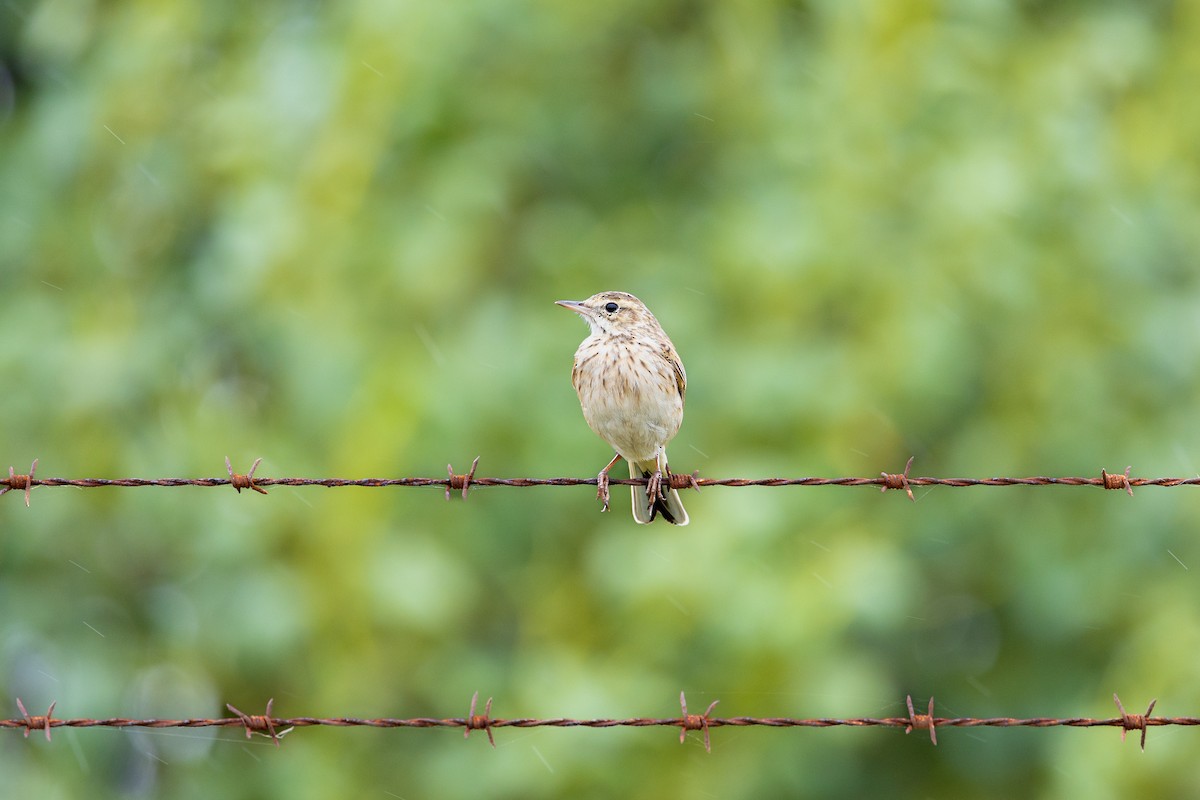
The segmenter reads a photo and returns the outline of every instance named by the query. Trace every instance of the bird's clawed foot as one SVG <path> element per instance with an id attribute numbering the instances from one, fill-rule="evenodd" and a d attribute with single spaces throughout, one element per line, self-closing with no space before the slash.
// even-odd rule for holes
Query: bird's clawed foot
<path id="1" fill-rule="evenodd" d="M 603 501 L 602 513 L 608 511 L 610 498 L 609 489 L 609 470 L 623 457 L 616 453 L 613 458 L 597 476 L 597 498 Z"/>
<path id="2" fill-rule="evenodd" d="M 664 477 L 662 470 L 657 469 L 654 473 L 650 475 L 647 485 L 647 495 L 651 508 L 658 501 L 665 501 L 666 497 L 663 487 Z"/>
<path id="3" fill-rule="evenodd" d="M 602 512 L 608 511 L 610 498 L 608 472 L 607 468 L 598 474 L 597 479 L 597 498 L 603 501 Z"/>

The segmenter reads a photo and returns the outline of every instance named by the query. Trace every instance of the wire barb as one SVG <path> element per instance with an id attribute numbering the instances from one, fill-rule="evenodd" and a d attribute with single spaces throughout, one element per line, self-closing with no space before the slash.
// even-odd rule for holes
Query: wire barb
<path id="1" fill-rule="evenodd" d="M 28 738 L 30 732 L 34 730 L 43 730 L 47 741 L 51 741 L 51 735 L 52 715 L 56 705 L 56 701 L 51 702 L 49 708 L 44 716 L 31 716 L 27 711 L 20 698 L 16 698 L 16 703 L 21 715 L 24 728 L 24 738 Z"/>
<path id="2" fill-rule="evenodd" d="M 1131 498 L 1133 493 L 1130 477 L 1131 466 L 1127 466 L 1123 474 L 1119 473 L 1109 473 L 1102 468 L 1102 485 L 1105 490 L 1109 490 L 1124 489 Z"/>
<path id="3" fill-rule="evenodd" d="M 446 500 L 449 501 L 451 490 L 461 490 L 463 500 L 467 499 L 468 492 L 471 482 L 474 477 L 480 456 L 476 456 L 468 472 L 464 475 L 455 474 L 451 464 L 447 464 L 448 479 L 445 495 Z"/>
<path id="4" fill-rule="evenodd" d="M 670 473 L 669 478 L 670 487 L 675 490 L 692 489 L 700 492 L 699 475 L 699 471 L 697 470 L 691 473 Z"/>
<path id="5" fill-rule="evenodd" d="M 253 733 L 259 733 L 272 739 L 276 747 L 280 747 L 280 738 L 290 732 L 291 728 L 277 733 L 272 716 L 273 698 L 268 700 L 264 715 L 249 715 L 230 704 L 226 704 L 227 709 L 239 719 L 245 730 L 246 738 L 251 739 Z"/>
<path id="6" fill-rule="evenodd" d="M 1141 750 L 1145 752 L 1146 735 L 1150 717 L 1156 704 L 1157 700 L 1152 700 L 1144 714 L 1128 714 L 1116 693 L 1112 696 L 1120 712 L 1121 738 L 1124 743 L 1127 734 L 1130 730 L 1140 730 L 1140 742 Z"/>
<path id="7" fill-rule="evenodd" d="M 10 491 L 23 491 L 26 508 L 30 507 L 30 493 L 33 483 L 33 478 L 39 460 L 35 458 L 32 463 L 31 468 L 28 474 L 16 474 L 12 466 L 9 467 L 9 476 L 3 488 L 0 488 L 0 496 Z"/>
<path id="8" fill-rule="evenodd" d="M 492 722 L 490 716 L 493 700 L 492 696 L 488 698 L 485 705 L 484 714 L 477 714 L 476 711 L 479 692 L 477 690 L 472 697 L 468 715 L 463 722 L 465 728 L 464 733 L 464 739 L 468 739 L 472 730 L 484 730 L 492 747 L 496 747 L 492 731 Z"/>
<path id="9" fill-rule="evenodd" d="M 905 733 L 909 734 L 914 730 L 929 730 L 932 744 L 937 746 L 936 733 L 937 720 L 934 716 L 934 698 L 930 696 L 927 714 L 916 714 L 911 694 L 905 698 L 909 715 L 909 721 L 905 728 Z"/>
<path id="10" fill-rule="evenodd" d="M 711 754 L 711 743 L 709 729 L 711 713 L 720 700 L 713 700 L 703 714 L 688 714 L 685 692 L 681 691 L 680 696 L 681 711 L 680 726 L 680 743 L 685 743 L 687 731 L 703 731 L 705 750 Z"/>
<path id="11" fill-rule="evenodd" d="M 225 456 L 225 462 L 231 485 L 239 493 L 244 489 L 250 489 L 264 495 L 269 494 L 266 490 L 255 484 L 254 473 L 263 459 L 261 457 L 256 459 L 253 463 L 251 468 L 247 474 L 238 474 L 233 471 L 229 457 Z"/>
<path id="12" fill-rule="evenodd" d="M 891 473 L 881 472 L 881 477 L 883 481 L 881 488 L 881 492 L 885 493 L 891 489 L 901 489 L 905 491 L 910 501 L 916 502 L 913 494 L 909 480 L 909 471 L 916 456 L 910 456 L 902 473 Z"/>

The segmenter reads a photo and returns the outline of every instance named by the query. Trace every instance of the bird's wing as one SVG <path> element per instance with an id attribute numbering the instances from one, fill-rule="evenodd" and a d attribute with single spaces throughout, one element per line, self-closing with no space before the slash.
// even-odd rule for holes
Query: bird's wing
<path id="1" fill-rule="evenodd" d="M 687 380 L 685 371 L 680 357 L 671 344 L 665 344 L 661 351 L 662 356 L 672 368 L 679 393 L 682 402 L 685 397 Z"/>

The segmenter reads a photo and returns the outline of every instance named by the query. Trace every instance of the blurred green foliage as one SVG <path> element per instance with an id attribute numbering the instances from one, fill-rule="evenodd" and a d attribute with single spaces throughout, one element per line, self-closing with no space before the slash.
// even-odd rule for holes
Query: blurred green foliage
<path id="1" fill-rule="evenodd" d="M 669 330 L 690 372 L 687 415 L 671 464 L 715 477 L 879 474 L 916 455 L 915 475 L 1091 474 L 1196 475 L 1200 347 L 1199 4 L 1159 2 L 551 2 L 114 3 L 14 0 L 0 12 L 0 459 L 49 477 L 212 476 L 263 455 L 262 476 L 433 476 L 482 454 L 481 475 L 594 475 L 610 455 L 584 424 L 567 375 L 584 327 L 551 302 L 617 288 L 640 295 Z M 461 716 L 476 689 L 505 717 L 675 715 L 677 692 L 724 715 L 900 715 L 907 692 L 946 715 L 1113 715 L 1112 691 L 1133 711 L 1157 696 L 1164 715 L 1199 712 L 1200 500 L 1194 490 L 920 489 L 916 502 L 863 489 L 714 489 L 687 496 L 691 527 L 634 526 L 622 490 L 603 517 L 589 489 L 487 490 L 448 505 L 437 490 L 273 489 L 269 498 L 215 489 L 35 490 L 30 510 L 13 493 L 0 500 L 0 701 L 69 716 L 212 716 L 231 703 L 255 713 L 273 696 L 278 715 Z M 1156 728 L 1145 755 L 1111 731 L 944 730 L 938 745 L 884 731 L 714 730 L 712 754 L 656 730 L 499 730 L 496 751 L 455 731 L 304 730 L 276 749 L 236 732 L 56 731 L 54 743 L 0 736 L 0 774 L 12 796 L 365 797 L 739 796 L 1188 796 L 1198 794 L 1194 731 Z"/>

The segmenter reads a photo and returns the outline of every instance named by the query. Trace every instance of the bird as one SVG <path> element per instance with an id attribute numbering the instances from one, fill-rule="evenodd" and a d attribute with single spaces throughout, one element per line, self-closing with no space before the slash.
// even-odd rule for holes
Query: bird
<path id="1" fill-rule="evenodd" d="M 688 525 L 689 519 L 678 492 L 672 485 L 665 448 L 681 427 L 687 382 L 685 368 L 675 347 L 650 310 L 638 298 L 624 291 L 603 291 L 581 301 L 560 300 L 555 303 L 580 315 L 590 328 L 590 332 L 575 353 L 571 380 L 578 394 L 585 420 L 591 429 L 612 447 L 616 455 L 597 476 L 598 496 L 603 502 L 602 512 L 609 509 L 608 472 L 621 458 L 627 461 L 631 478 L 645 478 L 647 485 L 632 485 L 633 518 L 640 524 L 650 523 L 659 515 L 673 525 Z"/>

